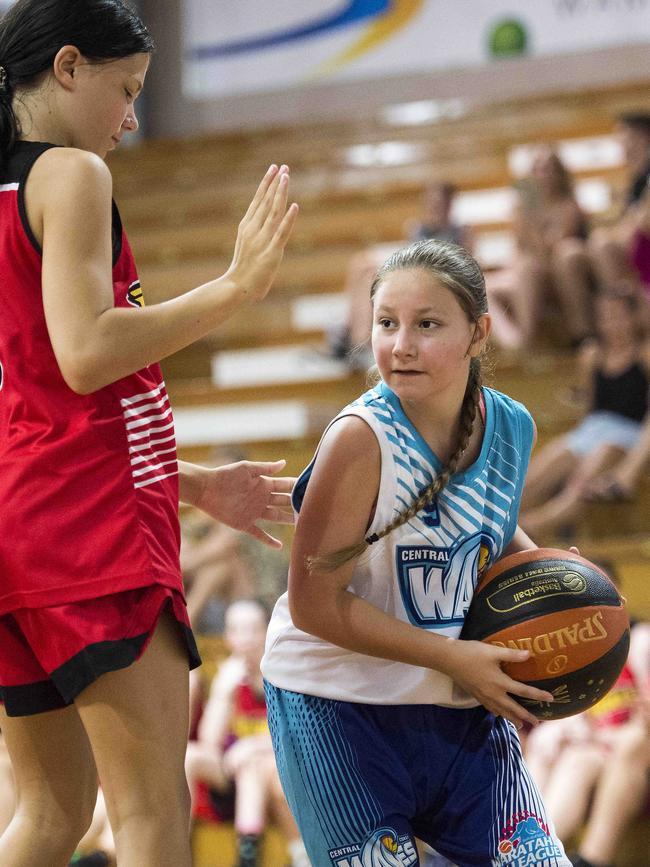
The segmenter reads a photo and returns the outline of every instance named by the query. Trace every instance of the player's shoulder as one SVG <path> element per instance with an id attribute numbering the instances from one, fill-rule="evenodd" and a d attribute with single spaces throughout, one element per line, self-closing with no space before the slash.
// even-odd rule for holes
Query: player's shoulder
<path id="1" fill-rule="evenodd" d="M 324 435 L 319 452 L 328 456 L 330 460 L 334 459 L 342 464 L 361 463 L 373 458 L 374 452 L 379 450 L 377 440 L 368 420 L 357 411 L 340 415 L 328 428 Z"/>
<path id="2" fill-rule="evenodd" d="M 45 195 L 49 193 L 63 198 L 76 195 L 112 195 L 112 176 L 105 162 L 97 155 L 81 149 L 65 147 L 54 147 L 45 151 L 35 163 L 31 173 L 31 179 Z"/>
<path id="3" fill-rule="evenodd" d="M 519 400 L 505 393 L 492 388 L 483 387 L 483 395 L 487 406 L 491 407 L 498 419 L 501 417 L 511 418 L 530 417 L 530 413 L 526 406 Z"/>

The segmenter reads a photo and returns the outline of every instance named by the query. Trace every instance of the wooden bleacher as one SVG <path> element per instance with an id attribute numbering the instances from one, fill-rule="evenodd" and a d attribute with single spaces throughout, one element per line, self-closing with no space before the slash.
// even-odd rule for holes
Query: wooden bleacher
<path id="1" fill-rule="evenodd" d="M 434 179 L 450 180 L 467 197 L 507 190 L 512 182 L 510 164 L 514 148 L 541 142 L 571 142 L 610 134 L 616 116 L 627 110 L 650 110 L 650 89 L 646 81 L 604 90 L 565 93 L 479 108 L 458 119 L 420 127 L 388 127 L 364 121 L 267 130 L 261 132 L 147 143 L 111 156 L 115 192 L 139 266 L 145 298 L 150 303 L 166 300 L 224 272 L 229 263 L 237 226 L 261 175 L 271 161 L 288 163 L 292 169 L 292 197 L 301 204 L 301 213 L 286 259 L 267 299 L 237 314 L 208 337 L 163 362 L 170 398 L 178 413 L 204 407 L 254 406 L 259 401 L 301 401 L 308 407 L 309 424 L 298 438 L 261 431 L 244 442 L 251 459 L 288 458 L 287 472 L 297 473 L 309 459 L 327 418 L 365 387 L 362 375 L 344 374 L 313 380 L 217 387 L 213 379 L 214 353 L 315 345 L 321 340 L 328 322 L 325 316 L 297 327 L 294 323 L 295 304 L 308 297 L 339 299 L 350 255 L 366 245 L 400 239 L 405 220 L 418 215 L 423 185 Z M 631 612 L 650 620 L 650 594 L 646 591 L 650 568 L 650 481 L 646 480 L 634 504 L 595 504 L 577 527 L 576 540 L 585 556 L 614 561 L 621 576 Z M 524 363 L 496 353 L 493 385 L 526 402 L 536 418 L 541 441 L 571 426 L 578 412 L 569 399 L 576 366 L 567 352 L 541 351 L 528 356 Z M 417 158 L 403 166 L 351 165 L 345 161 L 349 148 L 386 141 L 413 143 Z M 217 864 L 226 867 L 233 863 L 232 834 L 204 827 L 196 834 L 197 866 Z M 493 240 L 509 238 L 508 211 L 481 215 L 472 225 L 478 249 L 498 249 Z M 624 167 L 615 163 L 597 167 L 585 165 L 575 170 L 577 183 L 596 181 L 613 190 L 613 200 L 625 183 Z M 616 867 L 641 867 L 648 863 L 648 840 L 637 830 L 629 852 L 623 852 Z M 181 456 L 192 461 L 210 459 L 211 444 L 189 440 L 181 444 Z M 265 863 L 274 867 L 281 863 L 282 842 L 273 836 Z"/>

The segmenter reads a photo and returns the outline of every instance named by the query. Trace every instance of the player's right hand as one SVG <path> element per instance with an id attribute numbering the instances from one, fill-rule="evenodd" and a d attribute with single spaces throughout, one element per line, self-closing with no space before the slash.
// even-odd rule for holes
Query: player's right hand
<path id="1" fill-rule="evenodd" d="M 449 664 L 445 666 L 445 672 L 466 692 L 470 694 L 493 714 L 502 716 L 509 720 L 520 730 L 525 722 L 535 726 L 541 721 L 515 699 L 520 698 L 535 702 L 548 703 L 554 700 L 552 694 L 512 679 L 502 668 L 503 664 L 527 661 L 530 655 L 529 651 L 498 647 L 479 641 L 456 640 L 450 645 L 454 649 L 449 655 Z"/>
<path id="2" fill-rule="evenodd" d="M 289 179 L 289 167 L 272 165 L 262 180 L 246 213 L 240 222 L 232 262 L 226 274 L 248 299 L 257 300 L 263 299 L 269 290 L 278 270 L 298 213 L 298 205 L 294 203 L 287 208 Z"/>

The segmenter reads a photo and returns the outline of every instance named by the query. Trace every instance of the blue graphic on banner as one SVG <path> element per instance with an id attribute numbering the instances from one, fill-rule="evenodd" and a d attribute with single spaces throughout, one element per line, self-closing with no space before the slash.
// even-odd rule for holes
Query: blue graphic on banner
<path id="1" fill-rule="evenodd" d="M 274 47 L 349 26 L 364 20 L 377 17 L 390 11 L 397 0 L 349 0 L 346 6 L 340 11 L 295 28 L 254 38 L 209 46 L 203 46 L 192 49 L 190 53 L 193 59 L 202 60 L 226 57 Z"/>

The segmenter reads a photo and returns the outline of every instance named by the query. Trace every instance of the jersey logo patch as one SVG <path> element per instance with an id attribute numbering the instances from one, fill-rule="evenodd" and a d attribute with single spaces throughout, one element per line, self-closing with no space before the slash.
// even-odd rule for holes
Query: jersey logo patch
<path id="1" fill-rule="evenodd" d="M 544 859 L 554 859 L 562 856 L 562 851 L 552 839 L 547 825 L 538 817 L 525 811 L 512 817 L 503 833 L 498 847 L 499 857 L 493 864 L 506 867 L 525 867 L 529 865 L 541 863 Z"/>
<path id="2" fill-rule="evenodd" d="M 396 568 L 402 601 L 411 624 L 431 629 L 462 625 L 477 583 L 480 565 L 484 568 L 496 546 L 484 533 L 477 533 L 448 547 L 403 545 L 396 545 Z"/>
<path id="3" fill-rule="evenodd" d="M 126 297 L 127 302 L 132 306 L 141 308 L 145 306 L 143 294 L 140 283 L 139 281 L 134 281 L 129 287 Z"/>
<path id="4" fill-rule="evenodd" d="M 329 851 L 330 858 L 334 867 L 409 867 L 416 864 L 418 855 L 413 842 L 409 835 L 398 835 L 393 829 L 384 827 L 373 832 L 361 845 L 357 844 L 344 845 Z"/>

